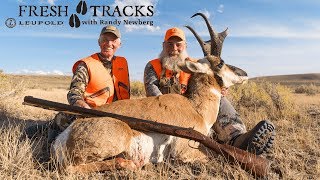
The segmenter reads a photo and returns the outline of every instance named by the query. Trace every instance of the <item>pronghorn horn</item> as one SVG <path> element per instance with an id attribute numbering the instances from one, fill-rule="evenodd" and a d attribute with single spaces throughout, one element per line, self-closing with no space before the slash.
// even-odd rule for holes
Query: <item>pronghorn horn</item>
<path id="1" fill-rule="evenodd" d="M 194 31 L 194 29 L 187 25 L 185 27 L 189 29 L 193 34 L 196 38 L 200 45 L 204 54 L 204 56 L 206 56 L 210 54 L 210 48 L 211 50 L 210 46 L 208 46 L 209 44 L 203 41 L 201 37 Z"/>
<path id="2" fill-rule="evenodd" d="M 228 28 L 227 28 L 222 32 L 218 33 L 219 43 L 220 46 L 217 47 L 219 47 L 218 52 L 220 54 L 218 54 L 220 58 L 222 50 L 222 46 L 226 36 L 228 35 Z"/>
<path id="3" fill-rule="evenodd" d="M 222 45 L 224 40 L 227 35 L 227 28 L 226 30 L 222 32 L 217 34 L 215 32 L 210 24 L 210 23 L 207 18 L 203 13 L 196 13 L 190 18 L 192 18 L 198 15 L 202 17 L 205 21 L 210 35 L 210 40 L 202 44 L 207 45 L 210 41 L 211 43 L 211 50 L 210 55 L 214 55 L 220 57 L 222 49 Z"/>
<path id="4" fill-rule="evenodd" d="M 199 15 L 200 16 L 204 18 L 202 19 L 204 19 L 208 29 L 210 35 L 211 43 L 211 50 L 210 54 L 212 55 L 216 55 L 212 53 L 214 53 L 218 51 L 215 50 L 217 50 L 217 46 L 215 42 L 215 33 L 206 16 L 202 13 L 197 13 L 192 16 L 190 17 L 192 18 Z M 214 52 L 213 51 L 214 49 Z"/>

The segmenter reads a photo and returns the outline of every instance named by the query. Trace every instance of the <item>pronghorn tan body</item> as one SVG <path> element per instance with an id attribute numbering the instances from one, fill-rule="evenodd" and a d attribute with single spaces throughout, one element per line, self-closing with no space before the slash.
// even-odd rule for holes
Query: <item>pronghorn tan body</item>
<path id="1" fill-rule="evenodd" d="M 141 132 L 133 130 L 125 123 L 115 119 L 107 117 L 101 118 L 93 118 L 79 119 L 73 122 L 63 133 L 59 135 L 53 146 L 53 151 L 60 162 L 64 162 L 63 153 L 67 152 L 72 156 L 74 161 L 72 165 L 68 166 L 69 170 L 83 172 L 100 171 L 115 168 L 136 168 L 149 163 L 155 163 L 163 161 L 166 157 L 170 156 L 185 162 L 192 162 L 196 160 L 206 160 L 206 153 L 195 148 L 199 146 L 186 139 L 156 133 L 146 132 Z M 173 94 L 169 94 L 156 97 L 119 101 L 97 108 L 99 110 L 115 113 L 122 115 L 183 127 L 191 127 L 200 132 L 207 135 L 216 120 L 219 108 L 222 86 L 228 87 L 236 83 L 242 83 L 247 80 L 246 73 L 239 69 L 223 63 L 220 57 L 222 43 L 226 35 L 226 30 L 223 33 L 215 34 L 206 18 L 203 14 L 197 13 L 206 20 L 211 37 L 211 44 L 202 47 L 206 57 L 195 62 L 187 61 L 181 64 L 179 68 L 182 70 L 193 74 L 189 82 L 187 91 L 185 96 Z M 192 29 L 188 27 L 193 32 L 200 44 L 204 43 Z M 207 46 L 211 47 L 209 52 Z"/>

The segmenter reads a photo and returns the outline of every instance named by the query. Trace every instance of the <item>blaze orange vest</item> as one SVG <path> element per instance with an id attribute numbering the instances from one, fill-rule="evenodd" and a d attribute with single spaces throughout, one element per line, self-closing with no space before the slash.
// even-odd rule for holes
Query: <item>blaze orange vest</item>
<path id="1" fill-rule="evenodd" d="M 162 67 L 160 59 L 153 59 L 155 60 L 151 60 L 150 62 L 158 77 L 159 80 L 161 77 Z M 190 78 L 191 74 L 183 72 L 182 70 L 180 73 L 179 79 L 179 83 L 187 86 L 188 82 L 188 81 Z M 173 76 L 173 72 L 170 70 L 166 69 L 165 73 L 165 77 L 168 78 L 169 78 Z M 182 93 L 184 93 L 183 91 Z"/>
<path id="2" fill-rule="evenodd" d="M 128 67 L 126 59 L 123 57 L 116 56 L 112 61 L 112 74 L 113 76 L 111 80 L 110 74 L 103 65 L 99 58 L 97 52 L 95 54 L 80 60 L 75 63 L 72 69 L 75 74 L 76 69 L 80 62 L 84 62 L 87 66 L 89 77 L 89 81 L 87 86 L 85 90 L 84 99 L 89 105 L 93 107 L 111 103 L 114 98 L 114 90 L 118 100 L 126 99 L 130 99 L 130 87 Z"/>

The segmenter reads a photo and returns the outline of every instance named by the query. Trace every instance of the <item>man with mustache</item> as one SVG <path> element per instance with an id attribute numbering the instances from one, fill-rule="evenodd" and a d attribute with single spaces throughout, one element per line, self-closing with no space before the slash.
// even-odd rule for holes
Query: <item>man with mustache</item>
<path id="1" fill-rule="evenodd" d="M 175 27 L 166 31 L 163 44 L 163 49 L 158 58 L 148 62 L 145 68 L 144 75 L 144 83 L 147 96 L 158 96 L 164 94 L 171 93 L 184 94 L 187 88 L 188 81 L 191 75 L 184 72 L 175 72 L 168 69 L 176 69 L 177 64 L 186 60 L 191 60 L 188 56 L 186 49 L 186 40 L 184 32 L 180 29 Z M 258 123 L 251 131 L 247 132 L 246 128 L 239 116 L 239 115 L 229 101 L 224 97 L 227 93 L 227 89 L 224 88 L 221 92 L 223 96 L 220 101 L 220 106 L 217 120 L 212 129 L 217 135 L 218 140 L 223 143 L 227 143 L 234 146 L 259 155 L 270 150 L 273 144 L 274 136 L 275 135 L 273 124 L 269 121 L 265 120 Z M 263 140 L 258 137 L 271 137 L 266 140 Z M 273 127 L 273 128 L 266 128 L 268 127 Z"/>

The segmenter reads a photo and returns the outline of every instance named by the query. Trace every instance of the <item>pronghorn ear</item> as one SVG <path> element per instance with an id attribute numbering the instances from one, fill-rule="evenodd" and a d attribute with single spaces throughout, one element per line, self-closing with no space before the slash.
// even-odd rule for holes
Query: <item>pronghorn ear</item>
<path id="1" fill-rule="evenodd" d="M 210 69 L 210 65 L 208 64 L 211 64 L 207 61 L 202 60 L 204 59 L 200 59 L 200 60 L 196 62 L 190 61 L 185 61 L 185 63 L 181 65 L 179 65 L 179 68 L 183 71 L 187 73 L 208 73 L 208 71 L 212 70 Z"/>

